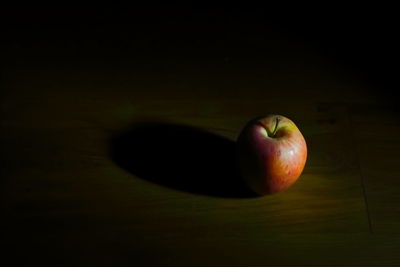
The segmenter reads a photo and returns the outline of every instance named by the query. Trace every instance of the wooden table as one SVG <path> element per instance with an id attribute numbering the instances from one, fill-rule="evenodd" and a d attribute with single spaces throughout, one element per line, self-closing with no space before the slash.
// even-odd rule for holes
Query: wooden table
<path id="1" fill-rule="evenodd" d="M 385 95 L 349 71 L 333 65 L 306 48 L 284 41 L 262 41 L 250 38 L 244 48 L 236 49 L 217 44 L 195 51 L 166 46 L 141 54 L 139 48 L 149 43 L 137 44 L 130 51 L 129 43 L 113 51 L 104 44 L 89 42 L 78 45 L 36 40 L 32 45 L 8 46 L 8 67 L 3 73 L 1 144 L 2 193 L 5 253 L 16 266 L 21 263 L 55 266 L 391 266 L 400 266 L 400 151 L 398 110 L 391 108 Z M 281 114 L 293 119 L 303 133 L 308 144 L 309 156 L 304 173 L 295 185 L 283 193 L 265 197 L 254 197 L 240 185 L 232 158 L 237 135 L 250 118 L 271 113 Z"/>

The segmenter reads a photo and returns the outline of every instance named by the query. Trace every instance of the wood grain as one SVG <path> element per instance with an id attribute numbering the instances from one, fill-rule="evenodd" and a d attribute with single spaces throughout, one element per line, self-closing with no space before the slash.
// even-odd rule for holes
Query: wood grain
<path id="1" fill-rule="evenodd" d="M 60 266 L 256 266 L 262 264 L 282 266 L 396 266 L 400 265 L 399 210 L 399 180 L 400 170 L 397 139 L 400 131 L 397 113 L 380 105 L 376 95 L 356 83 L 334 75 L 326 66 L 306 68 L 302 62 L 287 63 L 287 69 L 274 76 L 274 71 L 261 64 L 251 69 L 244 68 L 241 61 L 230 63 L 208 61 L 202 65 L 186 65 L 158 72 L 140 72 L 136 69 L 122 68 L 117 71 L 93 64 L 89 71 L 83 67 L 62 69 L 19 67 L 6 73 L 1 133 L 4 241 L 8 248 L 7 253 L 15 263 L 26 262 Z M 221 144 L 231 147 L 244 124 L 251 118 L 268 113 L 282 114 L 294 120 L 305 136 L 309 150 L 309 158 L 303 175 L 295 185 L 283 193 L 266 197 L 226 197 L 222 189 L 205 177 L 207 187 L 215 187 L 214 194 L 182 190 L 178 183 L 165 185 L 162 179 L 173 179 L 171 172 L 185 169 L 177 160 L 158 182 L 146 178 L 146 170 L 141 176 L 119 166 L 109 155 L 110 138 L 130 127 L 145 122 L 157 122 L 201 129 L 209 134 L 195 133 L 195 140 L 207 145 L 210 140 L 216 145 L 202 148 L 213 154 Z M 222 171 L 189 149 L 184 157 L 197 159 L 197 169 L 190 169 L 185 177 L 192 180 L 196 171 L 212 177 Z M 171 163 L 177 155 L 172 151 L 152 151 L 154 157 L 148 165 L 157 170 L 168 156 Z"/>

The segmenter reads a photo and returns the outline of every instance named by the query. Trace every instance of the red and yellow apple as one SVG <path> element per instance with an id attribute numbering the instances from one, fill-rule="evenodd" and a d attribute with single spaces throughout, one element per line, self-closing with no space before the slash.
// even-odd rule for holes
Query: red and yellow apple
<path id="1" fill-rule="evenodd" d="M 239 168 L 243 178 L 249 187 L 255 192 L 261 195 L 267 195 L 283 191 L 295 183 L 300 176 L 304 168 L 307 157 L 307 146 L 304 138 L 297 126 L 289 119 L 280 115 L 269 115 L 265 117 L 252 120 L 244 127 L 239 136 L 237 142 L 237 155 Z"/>

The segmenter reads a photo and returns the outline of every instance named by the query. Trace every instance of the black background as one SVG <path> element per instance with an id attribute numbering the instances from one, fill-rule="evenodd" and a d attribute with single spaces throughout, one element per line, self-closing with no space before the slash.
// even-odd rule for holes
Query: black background
<path id="1" fill-rule="evenodd" d="M 140 60 L 155 64 L 166 59 L 191 61 L 190 59 L 218 56 L 234 51 L 239 56 L 254 59 L 263 55 L 262 43 L 275 39 L 279 39 L 294 43 L 318 54 L 341 70 L 348 71 L 390 94 L 394 94 L 396 85 L 395 79 L 398 59 L 397 22 L 393 7 L 388 6 L 360 5 L 290 6 L 256 6 L 246 5 L 211 7 L 176 7 L 155 4 L 150 7 L 133 7 L 85 6 L 73 5 L 59 6 L 39 5 L 7 8 L 2 9 L 2 25 L 3 67 L 19 66 L 16 61 L 32 62 L 49 61 L 60 66 L 79 60 L 89 59 L 105 62 Z"/>

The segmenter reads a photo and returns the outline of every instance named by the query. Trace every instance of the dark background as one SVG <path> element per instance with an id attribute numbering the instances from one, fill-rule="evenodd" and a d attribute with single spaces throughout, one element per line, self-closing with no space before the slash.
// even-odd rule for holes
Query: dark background
<path id="1" fill-rule="evenodd" d="M 382 5 L 270 6 L 175 7 L 155 5 L 150 7 L 34 6 L 2 8 L 1 53 L 1 138 L 2 206 L 5 252 L 15 264 L 28 263 L 57 266 L 189 266 L 257 266 L 261 263 L 282 266 L 324 265 L 329 266 L 396 266 L 400 260 L 397 253 L 399 247 L 398 144 L 398 23 L 394 8 Z M 282 113 L 295 120 L 305 136 L 309 147 L 308 162 L 302 179 L 289 191 L 269 198 L 256 197 L 248 192 L 236 172 L 234 159 L 235 139 L 241 128 L 249 119 L 267 113 Z"/>
<path id="2" fill-rule="evenodd" d="M 311 51 L 342 70 L 390 91 L 394 87 L 396 64 L 398 57 L 396 31 L 397 19 L 391 6 L 361 5 L 292 6 L 288 8 L 280 6 L 258 6 L 244 5 L 217 7 L 175 7 L 167 6 L 118 8 L 114 7 L 99 7 L 75 6 L 51 7 L 34 5 L 30 8 L 4 8 L 2 16 L 2 45 L 15 52 L 13 59 L 11 52 L 5 50 L 3 56 L 10 57 L 6 64 L 15 64 L 15 56 L 25 54 L 24 60 L 39 62 L 51 60 L 52 64 L 63 65 L 75 61 L 90 60 L 104 63 L 117 61 L 121 65 L 126 65 L 129 59 L 158 63 L 166 60 L 187 61 L 203 58 L 215 58 L 233 54 L 238 57 L 254 61 L 275 54 L 270 51 L 264 51 L 263 44 L 275 40 L 281 40 L 303 48 L 303 53 Z M 37 49 L 38 53 L 30 53 Z M 275 51 L 278 56 L 280 51 Z"/>

